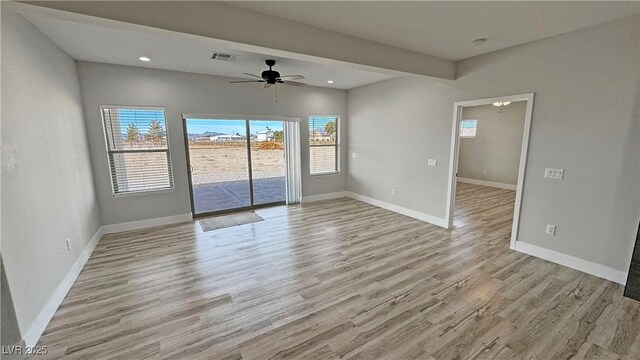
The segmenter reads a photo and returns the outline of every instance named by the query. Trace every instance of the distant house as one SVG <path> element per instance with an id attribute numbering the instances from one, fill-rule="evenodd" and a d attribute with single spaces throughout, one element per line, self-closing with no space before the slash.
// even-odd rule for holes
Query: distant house
<path id="1" fill-rule="evenodd" d="M 328 136 L 324 131 L 318 130 L 311 130 L 309 136 L 310 134 L 310 141 L 313 142 L 325 142 L 333 140 L 333 136 Z"/>
<path id="2" fill-rule="evenodd" d="M 314 130 L 310 131 L 310 138 L 319 138 L 324 136 L 324 132 L 323 132 L 319 130 Z"/>
<path id="3" fill-rule="evenodd" d="M 274 134 L 272 130 L 264 130 L 262 131 L 258 131 L 256 134 L 256 141 L 260 141 L 258 142 L 265 141 L 272 141 L 274 137 Z"/>
<path id="4" fill-rule="evenodd" d="M 332 136 L 330 136 L 326 135 L 323 131 L 317 130 L 312 130 L 314 131 L 310 131 L 310 141 L 313 142 L 326 142 L 332 140 Z"/>
<path id="5" fill-rule="evenodd" d="M 230 134 L 232 135 L 223 134 L 219 134 L 221 135 L 212 136 L 208 139 L 211 141 L 239 141 L 244 140 L 247 138 L 245 136 Z"/>

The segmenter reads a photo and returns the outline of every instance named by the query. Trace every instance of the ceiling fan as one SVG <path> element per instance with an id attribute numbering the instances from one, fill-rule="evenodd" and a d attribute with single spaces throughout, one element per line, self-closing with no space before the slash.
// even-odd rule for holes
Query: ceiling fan
<path id="1" fill-rule="evenodd" d="M 275 85 L 280 84 L 284 84 L 298 86 L 306 86 L 306 84 L 301 82 L 293 81 L 294 80 L 301 80 L 306 78 L 301 75 L 282 75 L 277 71 L 271 69 L 277 61 L 270 59 L 265 61 L 265 62 L 269 69 L 262 72 L 260 76 L 252 74 L 246 73 L 242 73 L 245 75 L 260 79 L 261 80 L 250 80 L 230 81 L 230 83 L 264 83 L 264 88 L 268 88 Z"/>

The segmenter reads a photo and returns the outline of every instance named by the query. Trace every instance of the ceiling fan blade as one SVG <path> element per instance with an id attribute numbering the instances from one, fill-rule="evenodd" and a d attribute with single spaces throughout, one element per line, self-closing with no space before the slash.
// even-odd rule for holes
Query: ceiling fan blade
<path id="1" fill-rule="evenodd" d="M 240 81 L 231 81 L 228 83 L 260 83 L 265 81 L 263 80 L 244 80 Z"/>
<path id="2" fill-rule="evenodd" d="M 242 73 L 245 75 L 258 78 L 261 79 L 263 78 L 260 76 L 248 73 Z"/>
<path id="3" fill-rule="evenodd" d="M 284 75 L 279 77 L 282 79 L 285 80 L 301 80 L 305 79 L 305 77 L 301 75 Z"/>
<path id="4" fill-rule="evenodd" d="M 264 86 L 264 88 L 271 88 L 269 87 L 273 86 L 273 84 L 267 83 L 265 83 Z"/>
<path id="5" fill-rule="evenodd" d="M 290 81 L 286 80 L 282 82 L 284 84 L 298 86 L 307 86 L 307 84 L 299 82 L 294 81 Z"/>

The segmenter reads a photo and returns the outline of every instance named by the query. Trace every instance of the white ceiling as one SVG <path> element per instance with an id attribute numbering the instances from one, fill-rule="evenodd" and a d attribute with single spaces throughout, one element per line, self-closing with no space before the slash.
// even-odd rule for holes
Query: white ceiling
<path id="1" fill-rule="evenodd" d="M 215 41 L 204 38 L 190 38 L 166 36 L 130 31 L 39 16 L 30 15 L 26 18 L 72 57 L 79 60 L 198 73 L 241 78 L 249 78 L 241 74 L 245 72 L 259 75 L 267 67 L 264 62 L 268 57 L 277 61 L 275 69 L 283 75 L 298 74 L 305 76 L 305 81 L 308 85 L 340 89 L 349 89 L 393 77 L 392 75 L 302 61 L 222 48 Z M 230 62 L 215 61 L 210 59 L 213 50 L 238 55 L 237 60 Z M 153 61 L 145 63 L 138 60 L 138 56 L 149 56 Z M 334 80 L 335 84 L 327 84 L 327 80 Z"/>
<path id="2" fill-rule="evenodd" d="M 549 1 L 538 2 L 502 1 L 488 2 L 449 2 L 411 1 L 407 2 L 377 1 L 301 1 L 297 2 L 277 1 L 241 1 L 227 4 L 349 35 L 451 60 L 458 60 L 561 34 L 638 13 L 640 5 L 638 1 L 620 2 L 603 1 L 595 2 Z M 487 42 L 479 46 L 473 45 L 472 41 L 478 38 L 489 38 Z"/>

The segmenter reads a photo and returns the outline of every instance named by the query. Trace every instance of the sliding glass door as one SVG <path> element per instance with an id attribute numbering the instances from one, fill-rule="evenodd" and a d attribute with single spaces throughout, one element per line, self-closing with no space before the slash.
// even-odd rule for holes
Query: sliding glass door
<path id="1" fill-rule="evenodd" d="M 184 118 L 185 139 L 189 172 L 193 216 L 199 216 L 248 209 L 258 206 L 285 204 L 285 186 L 284 133 L 283 122 L 251 120 Z"/>
<path id="2" fill-rule="evenodd" d="M 249 123 L 251 143 L 251 162 L 254 205 L 263 205 L 273 203 L 283 203 L 285 199 L 286 184 L 285 175 L 284 127 L 283 121 L 273 121 L 251 120 Z"/>

